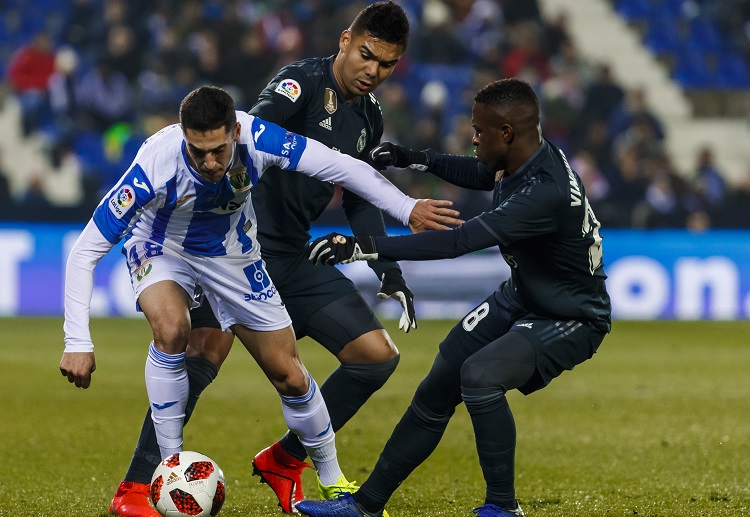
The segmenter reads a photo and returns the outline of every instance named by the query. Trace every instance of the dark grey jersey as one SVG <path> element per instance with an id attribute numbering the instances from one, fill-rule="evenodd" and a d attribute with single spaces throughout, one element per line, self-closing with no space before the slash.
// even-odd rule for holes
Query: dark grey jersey
<path id="1" fill-rule="evenodd" d="M 380 256 L 391 260 L 418 260 L 448 258 L 497 245 L 511 270 L 511 278 L 496 292 L 498 296 L 528 312 L 552 319 L 572 319 L 589 321 L 605 331 L 609 331 L 611 306 L 605 285 L 606 276 L 603 269 L 600 226 L 586 198 L 584 188 L 579 177 L 570 167 L 562 151 L 545 139 L 537 151 L 519 170 L 495 183 L 493 209 L 468 221 L 454 231 L 432 232 L 408 236 L 376 239 Z M 486 172 L 474 159 L 467 157 L 446 157 L 443 161 L 455 170 L 473 170 L 473 174 L 486 176 Z"/>
<path id="2" fill-rule="evenodd" d="M 282 68 L 260 95 L 250 113 L 264 119 L 278 124 L 286 129 L 317 140 L 334 149 L 354 157 L 364 159 L 372 148 L 379 143 L 383 130 L 383 119 L 378 103 L 372 94 L 359 97 L 350 104 L 345 102 L 332 72 L 333 57 L 305 59 Z M 298 254 L 306 249 L 311 222 L 318 218 L 331 200 L 334 193 L 334 185 L 305 176 L 274 168 L 267 171 L 254 188 L 253 201 L 258 221 L 258 237 L 264 257 Z M 354 233 L 385 235 L 382 215 L 379 210 L 352 193 L 344 190 L 343 204 Z"/>

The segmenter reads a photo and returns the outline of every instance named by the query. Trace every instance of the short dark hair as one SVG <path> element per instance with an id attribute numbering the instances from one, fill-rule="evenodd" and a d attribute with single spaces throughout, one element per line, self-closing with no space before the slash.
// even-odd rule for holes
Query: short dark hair
<path id="1" fill-rule="evenodd" d="M 399 45 L 406 49 L 409 37 L 409 22 L 405 12 L 402 7 L 389 0 L 372 3 L 360 12 L 354 19 L 349 28 L 352 34 L 368 33 L 375 38 L 382 40 L 388 43 Z"/>
<path id="2" fill-rule="evenodd" d="M 507 78 L 492 82 L 480 89 L 474 99 L 475 102 L 487 105 L 494 108 L 519 107 L 533 107 L 537 114 L 540 114 L 540 106 L 538 98 L 531 85 L 524 81 L 514 78 Z"/>
<path id="3" fill-rule="evenodd" d="M 226 91 L 221 88 L 213 86 L 202 86 L 192 91 L 182 100 L 179 110 L 179 118 L 183 131 L 190 129 L 202 132 L 213 130 L 223 127 L 227 133 L 234 129 L 236 122 L 236 114 L 234 100 Z"/>

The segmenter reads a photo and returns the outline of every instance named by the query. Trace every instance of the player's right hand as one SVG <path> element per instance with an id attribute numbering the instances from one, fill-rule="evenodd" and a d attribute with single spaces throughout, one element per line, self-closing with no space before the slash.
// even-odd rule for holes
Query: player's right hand
<path id="1" fill-rule="evenodd" d="M 75 384 L 77 387 L 85 389 L 89 387 L 91 383 L 91 375 L 96 369 L 94 352 L 64 352 L 59 367 L 62 375 L 67 377 L 68 381 Z"/>
<path id="2" fill-rule="evenodd" d="M 389 166 L 400 168 L 412 168 L 417 170 L 424 171 L 428 168 L 430 163 L 429 156 L 423 151 L 417 151 L 389 142 L 382 142 L 370 152 L 370 159 L 373 166 L 377 169 L 382 171 Z"/>
<path id="3" fill-rule="evenodd" d="M 458 218 L 461 213 L 448 207 L 453 205 L 453 201 L 445 200 L 419 199 L 413 208 L 409 218 L 409 226 L 413 233 L 417 233 L 429 230 L 448 230 L 465 222 Z"/>

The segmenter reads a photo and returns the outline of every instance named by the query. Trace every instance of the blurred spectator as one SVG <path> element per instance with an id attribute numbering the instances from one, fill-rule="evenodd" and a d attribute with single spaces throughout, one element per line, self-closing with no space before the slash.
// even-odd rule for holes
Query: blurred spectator
<path id="1" fill-rule="evenodd" d="M 166 66 L 166 70 L 169 75 L 174 75 L 179 68 L 187 66 L 191 67 L 195 66 L 197 60 L 195 56 L 184 44 L 176 28 L 174 27 L 166 27 L 163 31 L 159 33 L 159 37 L 156 41 L 154 46 L 149 53 L 149 57 L 154 60 L 158 60 Z M 147 62 L 154 63 L 154 61 L 148 61 Z"/>
<path id="2" fill-rule="evenodd" d="M 607 199 L 610 194 L 610 188 L 609 183 L 591 154 L 586 151 L 580 151 L 571 158 L 570 163 L 571 167 L 578 173 L 582 181 L 588 199 L 595 207 L 598 202 Z"/>
<path id="3" fill-rule="evenodd" d="M 637 228 L 685 228 L 687 219 L 689 213 L 684 204 L 686 192 L 685 185 L 681 178 L 675 173 L 668 158 L 663 155 L 649 162 L 650 171 L 646 174 L 650 181 L 646 188 L 644 198 L 635 208 L 633 212 L 633 226 Z"/>
<path id="4" fill-rule="evenodd" d="M 76 131 L 79 112 L 75 92 L 79 62 L 78 55 L 72 47 L 63 47 L 57 51 L 55 58 L 55 71 L 49 79 L 49 100 L 54 122 L 55 133 L 52 139 L 54 145 L 70 145 Z"/>
<path id="5" fill-rule="evenodd" d="M 398 82 L 387 81 L 378 86 L 378 96 L 383 114 L 384 122 L 384 131 L 383 140 L 395 142 L 407 145 L 400 140 L 402 136 L 410 133 L 413 126 L 413 117 L 411 114 L 412 107 L 409 102 L 405 89 Z"/>
<path id="6" fill-rule="evenodd" d="M 184 96 L 182 90 L 176 84 L 174 79 L 168 72 L 168 67 L 159 57 L 150 57 L 137 79 L 136 98 L 137 107 L 143 116 L 160 115 L 175 111 Z"/>
<path id="7" fill-rule="evenodd" d="M 637 114 L 634 118 L 632 123 L 627 130 L 614 139 L 613 144 L 615 152 L 619 154 L 624 147 L 634 148 L 638 154 L 639 159 L 645 160 L 655 158 L 664 154 L 663 142 L 658 138 L 650 118 L 643 114 Z"/>
<path id="8" fill-rule="evenodd" d="M 69 9 L 67 26 L 64 32 L 63 41 L 75 48 L 82 49 L 90 47 L 91 37 L 91 28 L 97 18 L 97 8 L 94 4 L 94 0 L 73 0 Z"/>
<path id="9" fill-rule="evenodd" d="M 519 22 L 533 20 L 541 20 L 541 12 L 537 0 L 528 0 L 516 1 L 512 0 L 508 1 L 507 0 L 501 2 L 505 20 L 508 25 L 513 25 Z"/>
<path id="10" fill-rule="evenodd" d="M 275 70 L 274 66 L 276 62 L 275 58 L 263 48 L 259 31 L 251 27 L 244 32 L 239 40 L 232 45 L 224 55 L 228 76 L 226 80 L 240 89 L 245 104 L 250 106 L 256 102 L 258 96 L 271 78 Z"/>
<path id="11" fill-rule="evenodd" d="M 712 149 L 705 147 L 700 150 L 698 157 L 698 161 L 693 182 L 693 188 L 701 201 L 702 208 L 706 209 L 723 203 L 727 195 L 727 184 L 722 174 L 717 168 L 714 162 L 714 157 Z"/>
<path id="12" fill-rule="evenodd" d="M 563 45 L 572 43 L 570 39 L 569 28 L 569 20 L 566 11 L 560 11 L 546 24 L 544 34 L 545 32 L 546 52 L 548 56 L 555 56 L 561 53 Z"/>
<path id="13" fill-rule="evenodd" d="M 661 141 L 664 140 L 665 135 L 662 123 L 652 110 L 647 106 L 646 92 L 644 88 L 629 88 L 624 102 L 614 107 L 609 118 L 610 135 L 614 138 L 626 131 L 635 123 L 636 119 L 646 119 L 648 123 L 652 128 L 652 133 L 655 138 Z"/>
<path id="14" fill-rule="evenodd" d="M 451 29 L 451 10 L 442 0 L 426 0 L 422 12 L 422 23 L 414 30 L 409 47 L 412 58 L 417 61 L 424 63 L 456 64 L 464 61 L 466 57 L 466 49 L 461 42 L 454 34 Z"/>
<path id="15" fill-rule="evenodd" d="M 133 82 L 136 78 L 142 69 L 142 53 L 136 44 L 136 34 L 131 27 L 121 24 L 117 24 L 110 27 L 107 36 L 107 40 L 106 55 L 112 69 L 125 75 L 129 82 Z"/>
<path id="16" fill-rule="evenodd" d="M 457 11 L 456 33 L 461 35 L 464 42 L 464 47 L 470 51 L 474 58 L 481 62 L 489 64 L 498 62 L 504 39 L 504 23 L 502 9 L 498 2 L 491 0 L 457 0 L 454 4 Z"/>
<path id="17" fill-rule="evenodd" d="M 48 86 L 50 77 L 54 72 L 55 57 L 52 48 L 51 36 L 46 32 L 40 32 L 35 35 L 30 42 L 17 50 L 10 59 L 7 71 L 7 79 L 20 104 L 22 120 L 22 132 L 24 136 L 28 136 L 38 128 L 48 108 L 47 100 Z"/>
<path id="18" fill-rule="evenodd" d="M 510 29 L 508 38 L 511 48 L 502 61 L 500 72 L 502 77 L 517 77 L 521 75 L 522 70 L 533 73 L 535 77 L 544 80 L 548 79 L 551 73 L 548 56 L 544 47 L 542 28 L 536 21 L 527 21 L 518 24 Z"/>
<path id="19" fill-rule="evenodd" d="M 623 102 L 624 96 L 624 91 L 615 81 L 608 64 L 600 64 L 597 68 L 595 78 L 586 91 L 583 112 L 588 121 L 607 121 L 617 107 Z"/>
<path id="20" fill-rule="evenodd" d="M 23 220 L 32 221 L 47 221 L 56 220 L 55 213 L 55 208 L 50 202 L 45 192 L 45 187 L 43 177 L 41 173 L 34 173 L 30 179 L 26 189 L 14 205 L 14 209 L 22 216 Z"/>
<path id="21" fill-rule="evenodd" d="M 96 66 L 83 76 L 76 88 L 76 96 L 85 126 L 102 132 L 115 122 L 130 121 L 132 114 L 131 92 L 126 76 L 120 72 L 113 70 L 110 63 L 106 57 L 101 57 L 97 62 Z"/>
<path id="22" fill-rule="evenodd" d="M 9 180 L 4 170 L 0 168 L 0 220 L 6 220 L 11 217 L 13 210 L 12 204 L 14 203 L 11 194 Z"/>

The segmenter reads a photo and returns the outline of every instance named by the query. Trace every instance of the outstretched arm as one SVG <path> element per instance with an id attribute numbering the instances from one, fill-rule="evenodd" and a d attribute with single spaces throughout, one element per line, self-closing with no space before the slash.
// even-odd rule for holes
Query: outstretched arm
<path id="1" fill-rule="evenodd" d="M 332 265 L 360 260 L 433 260 L 457 257 L 475 251 L 500 244 L 499 238 L 481 219 L 475 218 L 452 230 L 430 232 L 413 235 L 386 237 L 357 237 L 345 236 L 332 233 L 315 240 L 310 244 L 309 259 L 319 265 Z"/>
<path id="2" fill-rule="evenodd" d="M 335 182 L 355 192 L 369 202 L 385 211 L 405 225 L 409 225 L 414 232 L 435 229 L 445 229 L 462 223 L 458 212 L 450 208 L 453 202 L 445 200 L 416 200 L 404 194 L 377 171 L 364 162 L 332 150 L 321 143 L 307 138 L 306 146 L 300 158 L 297 171 L 322 180 Z"/>
<path id="3" fill-rule="evenodd" d="M 370 159 L 376 168 L 383 170 L 389 166 L 400 168 L 411 168 L 416 170 L 429 172 L 448 182 L 460 187 L 475 190 L 493 190 L 495 181 L 495 172 L 490 170 L 471 156 L 461 156 L 438 153 L 431 149 L 417 151 L 389 142 L 383 142 L 370 152 Z"/>
<path id="4" fill-rule="evenodd" d="M 90 220 L 74 245 L 67 260 L 65 287 L 65 320 L 64 324 L 65 348 L 60 364 L 61 374 L 78 387 L 88 388 L 91 381 L 91 374 L 96 370 L 94 348 L 89 329 L 89 312 L 94 280 L 94 268 L 99 261 L 114 245 L 103 236 L 94 222 Z"/>

